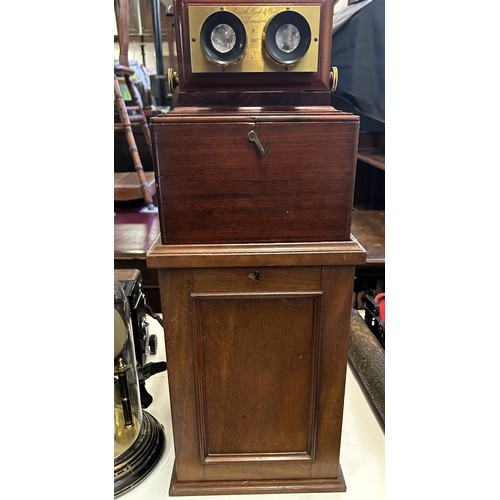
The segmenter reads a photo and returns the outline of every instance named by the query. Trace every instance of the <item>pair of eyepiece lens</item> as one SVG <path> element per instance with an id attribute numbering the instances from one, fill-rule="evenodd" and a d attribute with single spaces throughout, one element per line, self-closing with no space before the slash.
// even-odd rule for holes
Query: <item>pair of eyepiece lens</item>
<path id="1" fill-rule="evenodd" d="M 307 53 L 311 40 L 311 31 L 308 23 L 304 16 L 294 11 L 287 10 L 276 14 L 268 23 L 265 29 L 264 41 L 267 52 L 272 59 L 279 64 L 290 65 L 296 63 Z M 224 66 L 237 62 L 242 56 L 245 49 L 247 40 L 245 27 L 239 17 L 229 11 L 219 11 L 210 15 L 205 21 L 201 30 L 201 45 L 208 59 L 219 65 Z"/>

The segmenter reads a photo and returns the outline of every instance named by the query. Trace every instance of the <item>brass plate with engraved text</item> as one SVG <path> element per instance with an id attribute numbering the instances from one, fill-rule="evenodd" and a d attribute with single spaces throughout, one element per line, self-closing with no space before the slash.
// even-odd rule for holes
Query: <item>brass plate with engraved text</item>
<path id="1" fill-rule="evenodd" d="M 247 5 L 229 6 L 213 5 L 209 6 L 189 5 L 188 9 L 189 17 L 189 33 L 191 53 L 191 64 L 193 73 L 218 73 L 222 72 L 237 73 L 292 72 L 318 72 L 319 37 L 320 29 L 320 14 L 321 6 L 277 5 Z M 274 15 L 288 8 L 304 16 L 308 21 L 311 31 L 311 43 L 309 49 L 302 59 L 296 63 L 286 67 L 271 60 L 267 54 L 264 42 L 265 30 L 268 22 Z M 247 45 L 241 59 L 236 63 L 223 67 L 209 61 L 204 54 L 201 47 L 200 33 L 204 21 L 213 13 L 223 9 L 233 13 L 242 21 L 245 28 L 247 37 Z"/>

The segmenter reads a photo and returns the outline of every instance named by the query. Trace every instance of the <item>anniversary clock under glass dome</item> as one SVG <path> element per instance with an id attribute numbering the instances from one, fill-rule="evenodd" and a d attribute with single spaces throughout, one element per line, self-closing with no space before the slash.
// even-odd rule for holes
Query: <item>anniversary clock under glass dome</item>
<path id="1" fill-rule="evenodd" d="M 140 397 L 138 377 L 129 304 L 127 297 L 119 281 L 115 279 L 114 284 L 114 491 L 115 497 L 127 491 L 145 478 L 159 461 L 165 446 L 164 430 L 160 423 L 149 413 L 142 410 Z"/>

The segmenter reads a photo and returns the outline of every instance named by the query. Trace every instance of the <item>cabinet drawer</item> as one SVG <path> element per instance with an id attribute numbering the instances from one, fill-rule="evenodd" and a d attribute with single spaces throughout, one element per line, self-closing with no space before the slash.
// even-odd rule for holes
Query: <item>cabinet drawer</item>
<path id="1" fill-rule="evenodd" d="M 193 292 L 228 292 L 253 293 L 297 291 L 297 290 L 306 291 L 319 290 L 321 286 L 321 267 L 287 267 L 283 268 L 263 267 L 256 266 L 255 268 L 234 268 L 221 270 L 217 269 L 199 269 L 193 270 Z"/>

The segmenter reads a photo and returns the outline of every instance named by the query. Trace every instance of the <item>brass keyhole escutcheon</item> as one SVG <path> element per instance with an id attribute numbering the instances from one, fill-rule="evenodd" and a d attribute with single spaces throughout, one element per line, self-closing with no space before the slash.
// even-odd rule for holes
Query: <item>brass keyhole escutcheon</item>
<path id="1" fill-rule="evenodd" d="M 248 274 L 248 277 L 253 280 L 256 281 L 258 281 L 260 277 L 260 273 L 259 271 L 255 271 Z"/>
<path id="2" fill-rule="evenodd" d="M 247 136 L 249 141 L 255 143 L 258 149 L 262 156 L 265 156 L 269 150 L 271 143 L 271 139 L 269 139 L 267 143 L 265 148 L 263 147 L 261 142 L 257 134 L 254 130 L 253 130 L 249 132 Z"/>

